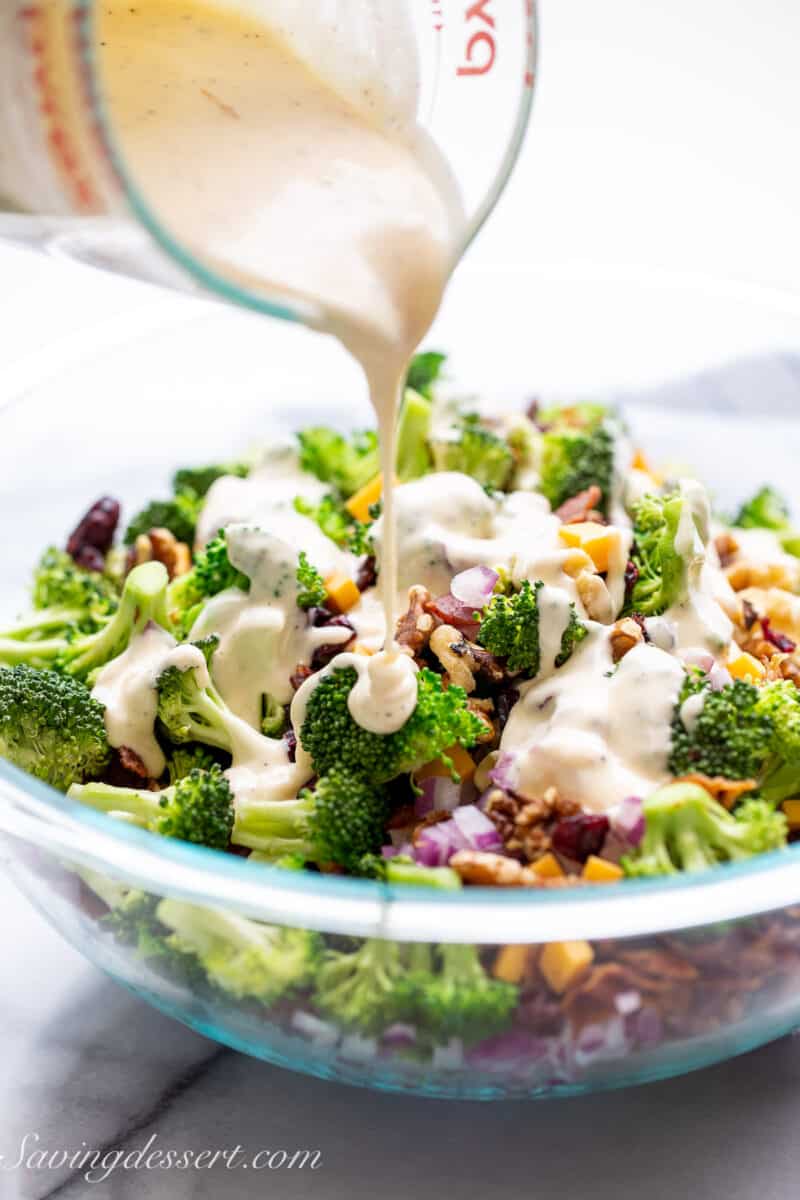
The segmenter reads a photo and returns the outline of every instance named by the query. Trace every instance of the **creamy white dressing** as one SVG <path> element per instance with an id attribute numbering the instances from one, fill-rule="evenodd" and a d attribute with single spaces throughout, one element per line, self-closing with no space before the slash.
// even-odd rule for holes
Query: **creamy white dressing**
<path id="1" fill-rule="evenodd" d="M 681 480 L 680 488 L 684 501 L 674 546 L 687 563 L 687 591 L 685 597 L 666 611 L 665 617 L 674 626 L 678 651 L 703 648 L 718 658 L 727 650 L 735 629 L 723 606 L 723 602 L 735 602 L 734 594 L 718 563 L 715 552 L 709 543 L 710 531 L 710 505 L 707 490 L 695 480 Z"/>
<path id="2" fill-rule="evenodd" d="M 414 712 L 418 696 L 417 668 L 410 656 L 402 653 L 385 651 L 373 656 L 348 653 L 341 653 L 319 672 L 306 679 L 296 693 L 291 705 L 290 716 L 293 729 L 300 731 L 305 720 L 309 699 L 321 680 L 335 670 L 352 668 L 356 671 L 357 679 L 348 696 L 348 708 L 353 719 L 364 728 L 377 734 L 389 734 L 401 728 Z M 296 760 L 308 762 L 299 742 Z"/>
<path id="3" fill-rule="evenodd" d="M 157 679 L 170 665 L 182 670 L 193 668 L 199 672 L 198 680 L 203 687 L 208 681 L 205 658 L 200 650 L 189 644 L 177 645 L 175 638 L 158 625 L 152 624 L 132 640 L 125 652 L 108 663 L 98 674 L 92 694 L 95 699 L 105 706 L 105 722 L 110 745 L 115 748 L 128 747 L 140 757 L 152 778 L 158 779 L 166 768 L 166 760 L 154 732 L 158 706 Z"/>
<path id="4" fill-rule="evenodd" d="M 555 661 L 561 651 L 562 640 L 571 619 L 571 606 L 570 597 L 563 589 L 545 585 L 538 592 L 537 604 L 539 618 L 540 678 L 551 673 L 555 668 Z"/>
<path id="5" fill-rule="evenodd" d="M 299 664 L 309 664 L 317 647 L 324 645 L 344 645 L 354 637 L 351 629 L 335 627 L 314 628 L 297 604 L 298 546 L 267 530 L 242 524 L 227 527 L 228 556 L 232 564 L 251 580 L 249 593 L 233 587 L 213 598 L 203 607 L 190 636 L 195 640 L 214 634 L 221 640 L 212 658 L 211 670 L 214 683 L 234 713 L 255 729 L 260 729 L 265 694 L 282 704 L 288 704 L 293 694 L 290 678 Z M 340 551 L 309 521 L 323 543 L 328 560 L 321 568 L 327 573 Z M 319 552 L 314 564 L 324 556 Z M 297 516 L 298 523 L 308 519 Z"/>
<path id="6" fill-rule="evenodd" d="M 707 694 L 705 690 L 688 697 L 681 706 L 680 711 L 680 719 L 685 729 L 689 734 L 693 733 L 704 708 Z"/>
<path id="7" fill-rule="evenodd" d="M 592 624 L 589 635 L 567 663 L 548 678 L 531 682 L 511 714 L 500 744 L 511 789 L 524 795 L 539 796 L 551 785 L 592 812 L 611 812 L 627 795 L 646 795 L 668 777 L 667 767 L 672 717 L 685 674 L 679 661 L 653 646 L 642 645 L 631 650 L 614 670 L 608 629 Z"/>

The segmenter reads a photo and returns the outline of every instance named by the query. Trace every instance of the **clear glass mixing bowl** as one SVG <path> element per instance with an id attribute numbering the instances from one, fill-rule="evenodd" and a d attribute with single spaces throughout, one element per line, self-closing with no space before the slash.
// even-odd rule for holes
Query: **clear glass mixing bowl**
<path id="1" fill-rule="evenodd" d="M 7 870 L 46 918 L 92 961 L 153 1004 L 218 1041 L 296 1070 L 374 1087 L 450 1097 L 548 1096 L 615 1086 L 681 1073 L 751 1048 L 800 1025 L 800 846 L 700 876 L 540 894 L 475 888 L 453 895 L 279 870 L 147 835 L 81 808 L 0 762 L 0 819 Z M 454 378 L 503 402 L 539 394 L 620 395 L 638 439 L 656 457 L 692 463 L 709 480 L 723 509 L 767 479 L 800 500 L 796 462 L 800 439 L 800 300 L 743 285 L 584 267 L 555 272 L 461 270 L 431 342 L 451 351 Z M 123 499 L 128 511 L 164 488 L 174 465 L 225 457 L 276 426 L 295 427 L 320 415 L 346 426 L 369 418 L 359 374 L 334 344 L 298 330 L 215 308 L 165 300 L 155 293 L 144 317 L 110 321 L 77 340 L 70 337 L 0 375 L 0 618 L 9 620 L 22 606 L 31 565 L 44 544 L 59 542 L 90 501 L 109 491 Z M 307 992 L 273 1006 L 228 1000 L 182 981 L 113 939 L 87 879 L 110 881 L 283 925 L 318 930 L 334 946 L 357 946 L 359 939 L 476 944 L 489 967 L 503 946 L 527 945 L 527 980 L 512 1032 L 485 1044 L 429 1046 L 424 1030 L 395 1030 L 387 1037 L 361 1039 L 319 1019 Z M 592 968 L 561 998 L 544 982 L 538 966 L 545 946 L 577 942 Z"/>

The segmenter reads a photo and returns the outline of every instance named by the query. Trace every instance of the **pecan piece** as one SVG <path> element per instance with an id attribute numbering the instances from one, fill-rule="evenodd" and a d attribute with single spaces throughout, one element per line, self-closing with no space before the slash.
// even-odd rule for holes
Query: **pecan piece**
<path id="1" fill-rule="evenodd" d="M 192 554 L 187 544 L 178 541 L 167 528 L 153 528 L 146 534 L 142 534 L 137 537 L 134 546 L 135 561 L 136 565 L 151 561 L 161 562 L 166 567 L 170 580 L 190 572 L 192 564 Z"/>
<path id="2" fill-rule="evenodd" d="M 477 745 L 484 745 L 495 740 L 497 733 L 491 716 L 494 706 L 492 701 L 470 698 L 467 703 L 467 707 L 481 722 L 483 729 L 476 739 Z"/>
<path id="3" fill-rule="evenodd" d="M 560 507 L 555 510 L 555 514 L 563 524 L 590 522 L 605 523 L 605 519 L 597 509 L 602 500 L 602 492 L 599 486 L 592 485 L 587 489 L 578 493 L 564 502 Z"/>
<path id="4" fill-rule="evenodd" d="M 795 589 L 797 575 L 786 567 L 783 563 L 766 563 L 742 560 L 727 567 L 725 574 L 734 591 L 738 592 L 752 587 L 765 589 L 776 588 L 792 593 Z"/>
<path id="5" fill-rule="evenodd" d="M 409 591 L 409 609 L 399 619 L 396 626 L 395 638 L 399 645 L 410 650 L 415 659 L 419 658 L 428 645 L 436 623 L 432 614 L 425 609 L 430 600 L 430 593 L 423 586 L 414 586 Z"/>
<path id="6" fill-rule="evenodd" d="M 730 532 L 726 531 L 716 536 L 714 540 L 714 544 L 719 558 L 721 567 L 725 568 L 729 566 L 739 551 L 739 544 Z"/>
<path id="7" fill-rule="evenodd" d="M 614 663 L 618 662 L 637 645 L 642 644 L 645 640 L 644 630 L 637 620 L 629 617 L 618 620 L 613 627 L 610 636 L 610 643 Z"/>
<path id="8" fill-rule="evenodd" d="M 758 786 L 757 781 L 752 779 L 738 781 L 719 776 L 711 777 L 701 773 L 691 773 L 678 778 L 675 782 L 685 782 L 694 784 L 703 788 L 719 803 L 729 811 L 743 795 L 755 791 Z"/>
<path id="9" fill-rule="evenodd" d="M 456 853 L 450 860 L 449 865 L 465 883 L 480 886 L 511 887 L 540 887 L 540 881 L 534 872 L 517 861 L 499 854 L 479 851 L 463 850 Z"/>

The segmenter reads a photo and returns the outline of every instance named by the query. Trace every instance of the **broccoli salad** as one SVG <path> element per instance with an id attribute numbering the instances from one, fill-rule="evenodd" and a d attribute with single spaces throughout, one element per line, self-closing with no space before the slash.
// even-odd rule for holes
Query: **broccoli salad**
<path id="1" fill-rule="evenodd" d="M 378 595 L 384 534 L 376 434 L 311 427 L 245 461 L 176 471 L 172 498 L 154 501 L 130 520 L 117 544 L 120 505 L 106 496 L 91 507 L 61 549 L 46 548 L 34 573 L 31 612 L 0 636 L 0 752 L 10 761 L 89 807 L 154 833 L 249 857 L 255 863 L 448 889 L 474 885 L 539 888 L 579 886 L 703 869 L 782 847 L 800 824 L 800 540 L 779 495 L 767 487 L 727 520 L 714 513 L 702 483 L 657 471 L 631 442 L 619 413 L 597 404 L 581 403 L 498 415 L 457 397 L 442 378 L 444 355 L 426 352 L 413 360 L 399 423 L 397 467 L 398 622 L 389 632 Z M 393 632 L 403 669 L 374 671 L 376 656 Z"/>

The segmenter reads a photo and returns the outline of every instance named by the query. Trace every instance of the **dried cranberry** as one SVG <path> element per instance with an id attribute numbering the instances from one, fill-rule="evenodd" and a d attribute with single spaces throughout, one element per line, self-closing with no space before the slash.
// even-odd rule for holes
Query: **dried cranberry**
<path id="1" fill-rule="evenodd" d="M 507 687 L 496 695 L 495 700 L 495 712 L 497 717 L 500 730 L 503 730 L 508 720 L 511 710 L 519 699 L 520 695 L 519 691 L 513 687 Z"/>
<path id="2" fill-rule="evenodd" d="M 321 645 L 314 651 L 311 661 L 311 671 L 317 671 L 328 665 L 335 656 L 345 650 L 351 643 L 356 636 L 356 632 L 352 624 L 346 616 L 341 615 L 332 618 L 323 624 L 325 628 L 344 628 L 352 631 L 352 636 L 345 642 Z"/>
<path id="3" fill-rule="evenodd" d="M 69 537 L 67 544 L 67 552 L 74 557 L 85 547 L 93 547 L 104 554 L 112 545 L 120 515 L 120 505 L 114 498 L 106 496 L 97 501 L 84 515 Z"/>
<path id="4" fill-rule="evenodd" d="M 326 607 L 320 606 L 315 606 L 307 610 L 308 621 L 312 627 L 319 627 L 327 625 L 333 617 L 332 611 Z"/>
<path id="5" fill-rule="evenodd" d="M 786 635 L 771 629 L 771 621 L 767 618 L 761 617 L 761 625 L 764 638 L 779 651 L 785 653 L 793 653 L 797 647 L 795 642 Z"/>
<path id="6" fill-rule="evenodd" d="M 283 741 L 286 743 L 289 762 L 296 762 L 297 741 L 297 737 L 294 729 L 290 728 L 283 734 Z"/>
<path id="7" fill-rule="evenodd" d="M 77 565 L 90 571 L 103 573 L 105 566 L 105 558 L 102 552 L 95 547 L 87 544 L 79 548 L 72 556 L 73 560 Z"/>
<path id="8" fill-rule="evenodd" d="M 626 565 L 624 576 L 626 598 L 630 596 L 640 576 L 640 572 L 635 562 L 629 560 Z"/>
<path id="9" fill-rule="evenodd" d="M 362 593 L 375 585 L 377 581 L 377 570 L 375 557 L 369 556 L 363 560 L 359 567 L 355 581 L 358 588 Z"/>
<path id="10" fill-rule="evenodd" d="M 532 423 L 536 424 L 539 414 L 541 406 L 541 400 L 537 397 L 532 397 L 529 402 L 526 409 L 526 416 Z"/>
<path id="11" fill-rule="evenodd" d="M 295 670 L 290 677 L 290 684 L 296 692 L 304 682 L 313 673 L 311 669 L 304 664 L 298 664 Z"/>
<path id="12" fill-rule="evenodd" d="M 555 825 L 551 836 L 553 848 L 560 854 L 579 862 L 584 862 L 590 855 L 599 853 L 609 830 L 609 820 L 605 816 L 586 813 L 581 813 L 574 816 L 563 818 Z"/>

